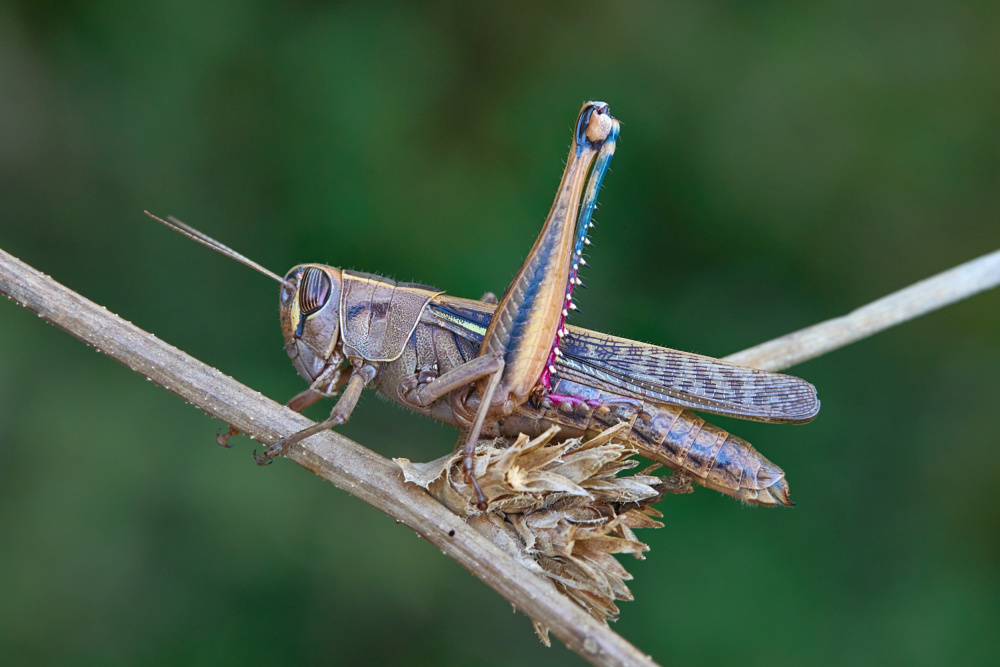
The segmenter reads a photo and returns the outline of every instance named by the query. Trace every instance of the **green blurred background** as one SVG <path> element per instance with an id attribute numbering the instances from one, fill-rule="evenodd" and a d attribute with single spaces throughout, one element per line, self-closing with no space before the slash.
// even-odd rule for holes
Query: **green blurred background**
<path id="1" fill-rule="evenodd" d="M 275 284 L 148 221 L 142 210 L 176 215 L 278 272 L 312 260 L 425 282 L 465 297 L 503 289 L 527 251 L 551 203 L 579 106 L 586 99 L 604 99 L 623 124 L 619 149 L 605 187 L 577 324 L 719 357 L 854 308 L 1000 246 L 1000 11 L 996 2 L 800 3 L 332 3 L 54 2 L 0 2 L 0 246 L 105 307 L 280 401 L 305 387 L 282 351 Z M 0 309 L 0 660 L 6 664 L 217 664 L 222 663 L 579 664 L 565 647 L 541 648 L 525 616 L 409 530 L 288 462 L 259 470 L 244 437 L 228 452 L 213 445 L 217 422 L 9 302 Z M 1000 614 L 1000 293 L 988 293 L 793 369 L 818 387 L 825 409 L 809 426 L 785 427 L 716 420 L 754 443 L 788 472 L 796 509 L 763 511 L 704 490 L 661 502 L 667 528 L 643 535 L 653 548 L 647 561 L 625 563 L 636 576 L 616 630 L 665 664 L 998 664 Z M 429 461 L 450 449 L 456 434 L 367 395 L 343 433 L 386 455 Z"/>

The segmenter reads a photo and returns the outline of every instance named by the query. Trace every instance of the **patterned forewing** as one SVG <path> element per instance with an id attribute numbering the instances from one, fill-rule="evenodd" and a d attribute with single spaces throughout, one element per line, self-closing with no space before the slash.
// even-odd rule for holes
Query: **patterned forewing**
<path id="1" fill-rule="evenodd" d="M 740 366 L 704 356 L 643 343 L 571 327 L 569 336 L 564 339 L 562 361 L 570 375 L 588 377 L 602 385 L 617 386 L 639 397 L 744 419 L 779 422 L 804 422 L 815 418 L 820 406 L 814 386 L 797 377 Z"/>
<path id="2" fill-rule="evenodd" d="M 559 347 L 563 355 L 557 358 L 557 374 L 585 385 L 641 399 L 755 421 L 798 423 L 810 421 L 818 413 L 820 405 L 814 386 L 797 377 L 740 366 L 709 357 L 670 349 L 570 326 Z M 443 295 L 432 308 L 449 328 L 479 344 L 492 315 L 493 305 Z"/>

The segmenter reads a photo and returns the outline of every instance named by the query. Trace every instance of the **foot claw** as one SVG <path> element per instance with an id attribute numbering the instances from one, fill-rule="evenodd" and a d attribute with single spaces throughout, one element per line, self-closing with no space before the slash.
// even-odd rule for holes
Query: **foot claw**
<path id="1" fill-rule="evenodd" d="M 228 442 L 231 437 L 239 434 L 240 432 L 232 426 L 229 426 L 227 431 L 224 435 L 221 431 L 221 427 L 217 432 L 217 437 L 216 441 L 218 445 L 227 449 L 233 446 Z"/>
<path id="2" fill-rule="evenodd" d="M 254 450 L 253 455 L 254 459 L 258 466 L 263 466 L 270 465 L 283 449 L 281 440 L 270 447 L 261 455 Z"/>
<path id="3" fill-rule="evenodd" d="M 674 472 L 672 475 L 662 478 L 664 492 L 674 494 L 686 494 L 695 492 L 690 476 L 679 472 Z"/>
<path id="4" fill-rule="evenodd" d="M 465 482 L 472 485 L 477 497 L 476 507 L 479 511 L 484 512 L 488 510 L 488 502 L 475 477 L 471 470 L 465 470 Z"/>

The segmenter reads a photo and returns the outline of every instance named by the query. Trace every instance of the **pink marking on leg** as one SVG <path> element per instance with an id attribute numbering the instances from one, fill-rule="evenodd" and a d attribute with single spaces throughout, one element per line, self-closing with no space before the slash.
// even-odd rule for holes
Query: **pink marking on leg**
<path id="1" fill-rule="evenodd" d="M 585 404 L 592 408 L 597 408 L 604 402 L 599 399 L 587 398 L 579 396 L 555 394 L 549 393 L 546 397 L 555 404 L 558 405 L 565 403 L 569 403 L 575 407 L 581 404 Z"/>
<path id="2" fill-rule="evenodd" d="M 556 335 L 546 363 L 546 366 L 539 380 L 540 384 L 549 392 L 552 388 L 551 381 L 557 357 L 556 351 L 562 338 L 566 320 L 566 316 L 560 316 L 559 323 Z"/>
<path id="3" fill-rule="evenodd" d="M 589 223 L 582 229 L 575 248 L 565 297 L 564 308 L 560 317 L 556 335 L 544 370 L 539 380 L 540 384 L 548 391 L 552 389 L 551 380 L 555 367 L 557 356 L 557 351 L 565 331 L 565 325 L 569 310 L 577 309 L 572 300 L 572 296 L 575 285 L 583 283 L 578 279 L 579 267 L 586 264 L 582 256 L 583 247 L 585 242 L 589 242 L 586 235 L 587 229 L 593 225 Z"/>

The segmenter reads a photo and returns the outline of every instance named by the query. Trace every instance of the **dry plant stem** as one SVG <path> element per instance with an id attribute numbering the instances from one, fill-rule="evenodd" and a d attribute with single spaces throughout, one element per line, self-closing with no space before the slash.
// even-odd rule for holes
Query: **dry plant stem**
<path id="1" fill-rule="evenodd" d="M 403 484 L 400 467 L 335 432 L 325 431 L 290 449 L 285 456 L 409 526 L 511 601 L 518 608 L 549 627 L 567 646 L 596 665 L 652 665 L 652 660 L 555 590 L 554 586 L 531 573 L 416 486 Z M 266 444 L 311 425 L 311 421 L 139 329 L 0 250 L 0 291 L 28 309 L 217 418 Z M 1000 283 L 1000 251 L 928 279 L 840 318 L 826 322 L 729 357 L 731 361 L 773 370 L 791 366 Z"/>
<path id="2" fill-rule="evenodd" d="M 1000 283 L 1000 249 L 914 284 L 862 307 L 842 317 L 831 319 L 728 356 L 725 360 L 735 363 L 771 371 L 779 371 L 816 357 L 922 315 L 996 286 Z"/>
<path id="3" fill-rule="evenodd" d="M 594 665 L 652 665 L 654 661 L 557 591 L 552 584 L 536 576 L 467 525 L 417 486 L 404 484 L 399 466 L 337 433 L 327 430 L 286 451 L 286 457 L 394 517 L 437 546 L 531 617 L 545 623 L 560 640 Z M 311 421 L 171 346 L 86 299 L 0 249 L 0 291 L 28 309 L 217 418 L 266 444 L 311 425 Z"/>

